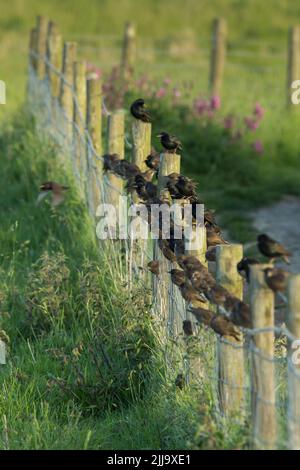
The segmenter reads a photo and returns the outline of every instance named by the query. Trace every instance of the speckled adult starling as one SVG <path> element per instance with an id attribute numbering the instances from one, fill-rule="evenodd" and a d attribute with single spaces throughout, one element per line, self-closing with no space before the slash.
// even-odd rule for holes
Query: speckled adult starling
<path id="1" fill-rule="evenodd" d="M 154 275 L 159 276 L 160 272 L 160 265 L 158 260 L 152 260 L 147 264 L 148 268 Z"/>
<path id="2" fill-rule="evenodd" d="M 102 156 L 104 161 L 103 164 L 103 170 L 106 171 L 114 171 L 114 168 L 117 162 L 121 160 L 119 155 L 117 154 L 106 154 Z"/>
<path id="3" fill-rule="evenodd" d="M 182 328 L 183 326 L 183 331 L 186 336 L 192 336 L 193 334 L 193 329 L 192 322 L 189 320 L 184 320 L 183 323 Z"/>
<path id="4" fill-rule="evenodd" d="M 210 323 L 211 328 L 218 334 L 221 336 L 229 336 L 234 338 L 238 341 L 240 338 L 239 332 L 238 331 L 235 327 L 233 323 L 225 316 L 221 315 L 217 315 L 212 318 L 212 319 Z"/>
<path id="5" fill-rule="evenodd" d="M 140 168 L 136 165 L 124 159 L 117 161 L 113 166 L 113 171 L 122 178 L 127 180 L 136 176 L 136 175 L 141 173 Z"/>
<path id="6" fill-rule="evenodd" d="M 197 183 L 191 179 L 183 175 L 176 173 L 172 173 L 166 177 L 167 183 L 167 187 L 169 191 L 172 198 L 179 199 L 185 198 L 196 197 L 196 192 Z"/>
<path id="7" fill-rule="evenodd" d="M 147 157 L 145 161 L 147 167 L 156 171 L 159 169 L 160 161 L 160 153 L 158 152 L 152 147 L 151 150 L 151 152 Z"/>
<path id="8" fill-rule="evenodd" d="M 258 244 L 258 248 L 261 253 L 272 261 L 278 258 L 282 258 L 288 265 L 290 262 L 289 258 L 292 254 L 281 244 L 267 235 L 266 234 L 262 234 L 257 237 Z"/>
<path id="9" fill-rule="evenodd" d="M 41 184 L 40 188 L 40 192 L 37 199 L 37 204 L 39 204 L 50 192 L 52 196 L 52 200 L 51 204 L 54 208 L 55 207 L 62 203 L 64 199 L 65 194 L 65 191 L 69 189 L 69 187 L 67 186 L 62 185 L 52 181 L 48 181 Z"/>
<path id="10" fill-rule="evenodd" d="M 162 132 L 156 136 L 161 139 L 160 140 L 160 141 L 163 147 L 170 153 L 176 153 L 178 149 L 179 150 L 182 150 L 182 145 L 178 138 L 165 132 Z"/>
<path id="11" fill-rule="evenodd" d="M 247 282 L 250 282 L 250 266 L 253 265 L 259 264 L 259 262 L 257 259 L 253 258 L 244 257 L 237 265 L 237 270 L 238 272 L 241 276 L 246 278 Z"/>
<path id="12" fill-rule="evenodd" d="M 220 228 L 216 226 L 207 226 L 206 233 L 207 241 L 207 245 L 208 249 L 209 247 L 218 245 L 223 244 L 228 244 L 228 243 L 222 236 Z"/>
<path id="13" fill-rule="evenodd" d="M 197 306 L 197 307 L 190 306 L 188 310 L 194 315 L 198 323 L 200 323 L 209 326 L 212 319 L 215 314 L 215 313 L 211 311 Z"/>
<path id="14" fill-rule="evenodd" d="M 146 108 L 145 102 L 142 98 L 135 100 L 130 107 L 130 111 L 133 116 L 137 119 L 147 123 L 151 122 L 151 117 L 149 113 L 145 108 Z"/>
<path id="15" fill-rule="evenodd" d="M 180 286 L 184 283 L 186 279 L 184 271 L 179 269 L 171 269 L 169 272 L 171 276 L 171 280 L 175 285 Z"/>
<path id="16" fill-rule="evenodd" d="M 264 271 L 265 277 L 265 281 L 269 288 L 273 290 L 275 292 L 285 292 L 287 287 L 287 282 L 290 275 L 290 273 L 283 269 L 279 268 L 265 268 Z"/>

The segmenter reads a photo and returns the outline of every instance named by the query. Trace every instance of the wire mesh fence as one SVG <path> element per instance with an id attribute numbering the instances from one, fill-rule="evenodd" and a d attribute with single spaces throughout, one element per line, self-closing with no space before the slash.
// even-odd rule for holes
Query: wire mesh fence
<path id="1" fill-rule="evenodd" d="M 125 148 L 124 114 L 122 110 L 110 112 L 103 103 L 99 78 L 87 78 L 83 70 L 80 81 L 72 72 L 78 65 L 73 56 L 68 54 L 69 49 L 65 44 L 62 69 L 53 66 L 53 50 L 47 50 L 46 44 L 50 44 L 49 37 L 38 29 L 36 33 L 36 42 L 31 42 L 28 88 L 28 104 L 36 120 L 38 129 L 59 147 L 62 165 L 72 173 L 80 194 L 88 209 L 95 232 L 99 235 L 103 204 L 113 204 L 119 215 L 119 232 L 124 225 L 127 236 L 122 239 L 110 239 L 112 227 L 108 227 L 107 239 L 97 236 L 97 242 L 116 282 L 121 281 L 125 288 L 132 290 L 138 286 L 151 293 L 153 314 L 170 377 L 179 386 L 206 388 L 214 406 L 216 418 L 220 426 L 235 424 L 247 432 L 249 448 L 279 448 L 300 449 L 300 407 L 299 386 L 300 372 L 292 346 L 300 335 L 299 300 L 300 275 L 291 276 L 288 291 L 288 304 L 284 304 L 285 323 L 278 323 L 276 316 L 277 295 L 265 284 L 264 271 L 266 264 L 252 267 L 250 288 L 245 289 L 236 268 L 237 263 L 243 255 L 243 247 L 239 245 L 219 245 L 216 250 L 216 263 L 206 261 L 206 226 L 201 227 L 202 238 L 195 251 L 185 248 L 184 254 L 176 252 L 178 245 L 170 255 L 161 237 L 144 239 L 134 238 L 130 227 L 132 202 L 139 202 L 135 192 L 127 193 L 125 182 L 129 179 L 116 166 L 105 172 L 105 150 L 118 153 L 118 162 L 124 162 Z M 151 124 L 131 119 L 133 128 L 130 160 L 141 166 L 151 150 Z M 162 197 L 166 191 L 163 180 L 175 167 L 180 173 L 180 156 L 161 154 L 158 181 L 158 197 Z M 146 265 L 153 260 L 158 261 L 159 271 L 151 276 Z M 184 277 L 184 283 L 174 282 L 171 271 L 178 268 Z M 226 296 L 221 302 L 216 298 L 221 285 Z M 203 281 L 203 276 L 209 280 L 209 288 Z M 106 133 L 104 123 L 108 117 Z M 197 278 L 201 282 L 197 291 Z M 62 54 L 62 50 L 57 49 L 56 54 Z M 58 79 L 59 87 L 54 86 Z"/>

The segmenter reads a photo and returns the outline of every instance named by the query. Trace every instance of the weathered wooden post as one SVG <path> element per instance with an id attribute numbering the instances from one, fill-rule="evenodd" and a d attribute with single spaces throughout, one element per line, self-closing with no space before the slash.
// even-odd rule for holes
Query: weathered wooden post
<path id="1" fill-rule="evenodd" d="M 254 338 L 253 362 L 252 387 L 253 392 L 252 411 L 254 438 L 254 444 L 256 448 L 270 449 L 274 449 L 276 444 L 276 428 L 275 379 L 274 348 L 274 331 L 263 332 L 255 333 Z M 253 329 L 267 328 L 274 328 L 274 292 L 265 285 L 264 269 L 271 265 L 255 265 L 251 267 L 250 280 L 250 303 Z"/>
<path id="2" fill-rule="evenodd" d="M 65 136 L 69 145 L 73 140 L 73 116 L 74 112 L 73 99 L 73 64 L 76 59 L 77 49 L 77 43 L 73 42 L 65 42 L 63 52 L 63 61 L 62 76 L 60 86 L 60 104 L 63 110 L 64 116 L 64 126 Z"/>
<path id="3" fill-rule="evenodd" d="M 240 340 L 230 337 L 225 336 L 218 340 L 218 351 L 219 401 L 221 410 L 225 415 L 241 412 L 244 400 L 244 389 L 245 385 L 244 376 L 244 361 L 243 336 L 241 333 Z M 237 264 L 243 257 L 243 246 L 238 244 L 236 245 L 218 245 L 216 251 L 216 274 L 217 282 L 229 291 L 234 296 L 242 300 L 243 296 L 243 281 L 237 270 Z"/>
<path id="4" fill-rule="evenodd" d="M 226 39 L 227 31 L 226 20 L 222 18 L 217 18 L 219 19 L 214 20 L 213 28 L 212 49 L 211 53 L 210 78 L 210 91 L 213 96 L 220 96 L 221 92 L 223 77 L 225 61 L 226 53 Z"/>
<path id="5" fill-rule="evenodd" d="M 108 131 L 107 150 L 109 154 L 118 154 L 120 159 L 124 159 L 124 110 L 120 109 L 111 113 L 108 117 Z M 119 209 L 120 197 L 123 191 L 124 185 L 123 180 L 119 177 L 110 172 L 108 175 L 109 182 L 111 186 L 109 193 L 109 203 L 115 205 L 117 212 Z"/>
<path id="6" fill-rule="evenodd" d="M 87 143 L 88 184 L 89 204 L 89 209 L 92 216 L 95 217 L 97 208 L 102 200 L 102 185 L 103 163 L 101 158 L 102 152 L 102 136 L 101 132 L 102 128 L 102 97 L 101 82 L 98 78 L 95 78 L 87 80 L 87 128 L 92 141 Z"/>
<path id="7" fill-rule="evenodd" d="M 86 61 L 76 61 L 73 65 L 75 95 L 76 99 L 74 102 L 74 147 L 76 167 L 80 181 L 82 192 L 85 188 L 87 167 L 86 162 L 86 142 L 85 133 L 86 119 L 87 101 L 86 78 Z"/>
<path id="8" fill-rule="evenodd" d="M 121 65 L 122 75 L 125 80 L 130 80 L 133 74 L 136 57 L 136 32 L 135 27 L 133 23 L 129 22 L 125 24 L 125 28 L 123 44 L 122 52 Z"/>
<path id="9" fill-rule="evenodd" d="M 300 274 L 296 275 L 292 275 L 289 281 L 288 288 L 288 309 L 287 326 L 289 330 L 298 342 L 292 343 L 290 341 L 289 348 L 288 371 L 288 426 L 289 444 L 288 448 L 291 450 L 300 450 L 300 355 L 299 351 L 300 345 L 300 298 L 299 294 L 300 290 Z"/>
<path id="10" fill-rule="evenodd" d="M 41 80 L 45 79 L 46 63 L 45 65 L 46 49 L 46 41 L 48 26 L 48 19 L 43 16 L 37 16 L 37 26 L 36 49 L 37 57 L 36 61 L 37 77 Z"/>
<path id="11" fill-rule="evenodd" d="M 58 98 L 60 91 L 60 78 L 57 72 L 60 72 L 62 67 L 62 37 L 58 30 L 57 25 L 51 21 L 49 24 L 46 44 L 47 58 L 52 67 L 46 64 L 46 71 L 51 93 L 52 98 Z M 53 70 L 55 67 L 56 71 Z"/>
<path id="12" fill-rule="evenodd" d="M 37 68 L 37 60 L 35 56 L 33 55 L 37 53 L 37 30 L 36 28 L 32 28 L 30 32 L 29 51 L 29 63 L 33 70 L 36 72 Z"/>
<path id="13" fill-rule="evenodd" d="M 154 243 L 154 259 L 159 260 L 160 270 L 160 274 L 159 278 L 155 278 L 154 290 L 157 294 L 156 304 L 159 306 L 161 327 L 163 335 L 173 335 L 173 323 L 174 321 L 172 309 L 174 307 L 170 293 L 174 292 L 168 271 L 172 268 L 172 263 L 165 258 L 159 247 L 157 242 Z M 163 153 L 160 157 L 160 164 L 159 168 L 157 196 L 161 198 L 164 201 L 170 201 L 170 196 L 168 191 L 166 188 L 166 182 L 165 177 L 172 173 L 180 173 L 180 166 L 181 156 L 177 154 Z"/>
<path id="14" fill-rule="evenodd" d="M 288 41 L 288 57 L 287 80 L 287 103 L 288 107 L 292 106 L 291 95 L 293 91 L 291 87 L 292 83 L 296 80 L 300 80 L 300 29 L 299 25 L 294 27 L 290 28 L 289 32 Z"/>

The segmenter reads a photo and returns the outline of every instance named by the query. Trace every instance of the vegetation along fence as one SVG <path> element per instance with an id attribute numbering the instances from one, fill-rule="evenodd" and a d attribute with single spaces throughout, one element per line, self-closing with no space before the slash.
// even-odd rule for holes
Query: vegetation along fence
<path id="1" fill-rule="evenodd" d="M 287 302 L 284 307 L 285 323 L 275 326 L 275 294 L 265 283 L 264 269 L 269 265 L 259 264 L 252 267 L 249 287 L 237 272 L 237 264 L 243 256 L 243 246 L 239 244 L 217 244 L 208 262 L 206 253 L 210 225 L 201 226 L 196 246 L 183 245 L 180 239 L 172 249 L 168 240 L 142 240 L 131 238 L 120 240 L 96 240 L 103 254 L 108 258 L 113 277 L 129 289 L 140 286 L 152 291 L 152 309 L 170 375 L 179 387 L 209 387 L 219 423 L 235 422 L 246 430 L 252 447 L 265 449 L 278 448 L 300 449 L 300 371 L 293 354 L 292 342 L 300 337 L 300 275 L 291 275 L 288 283 Z M 36 28 L 31 31 L 28 88 L 28 101 L 40 130 L 59 146 L 63 166 L 71 168 L 81 195 L 86 204 L 95 227 L 100 215 L 98 207 L 100 202 L 114 204 L 122 215 L 121 226 L 127 222 L 127 203 L 124 197 L 127 193 L 128 176 L 124 162 L 126 148 L 127 160 L 137 165 L 142 173 L 146 171 L 145 159 L 151 153 L 151 124 L 129 117 L 124 110 L 109 112 L 103 104 L 100 78 L 87 74 L 85 61 L 77 60 L 75 42 L 63 42 L 56 25 L 43 17 L 38 17 Z M 157 197 L 168 202 L 170 197 L 166 187 L 166 176 L 173 172 L 180 173 L 181 155 L 162 153 L 160 157 L 157 188 Z M 132 127 L 131 146 L 124 138 L 125 118 Z M 103 154 L 118 154 L 117 164 L 110 166 L 111 160 Z M 136 202 L 140 202 L 136 192 L 131 190 L 130 197 Z M 153 260 L 159 263 L 149 265 L 156 274 L 149 273 L 146 265 Z M 200 295 L 200 291 L 209 297 L 209 303 Z M 124 52 L 124 68 L 127 58 L 131 55 Z M 170 269 L 178 269 L 172 276 Z M 178 200 L 184 206 L 185 200 Z"/>

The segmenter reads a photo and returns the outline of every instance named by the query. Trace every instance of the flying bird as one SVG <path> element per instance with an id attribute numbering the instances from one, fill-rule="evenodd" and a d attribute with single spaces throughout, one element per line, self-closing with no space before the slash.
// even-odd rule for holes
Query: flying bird
<path id="1" fill-rule="evenodd" d="M 162 132 L 156 136 L 160 139 L 161 145 L 166 149 L 168 153 L 176 153 L 177 150 L 182 150 L 182 144 L 178 138 L 165 132 Z"/>
<path id="2" fill-rule="evenodd" d="M 64 199 L 64 192 L 70 188 L 68 186 L 64 186 L 52 181 L 41 183 L 40 190 L 36 203 L 38 205 L 47 195 L 51 193 L 52 197 L 52 204 L 51 202 L 52 207 L 55 207 L 62 203 Z"/>
<path id="3" fill-rule="evenodd" d="M 137 119 L 147 123 L 151 122 L 151 117 L 149 113 L 145 108 L 146 108 L 145 101 L 141 98 L 136 100 L 132 103 L 130 107 L 130 111 L 133 117 Z"/>
<path id="4" fill-rule="evenodd" d="M 282 258 L 287 264 L 291 264 L 290 263 L 289 257 L 293 255 L 281 244 L 267 235 L 266 234 L 258 235 L 257 240 L 258 244 L 258 248 L 261 253 L 272 261 L 278 258 Z"/>

